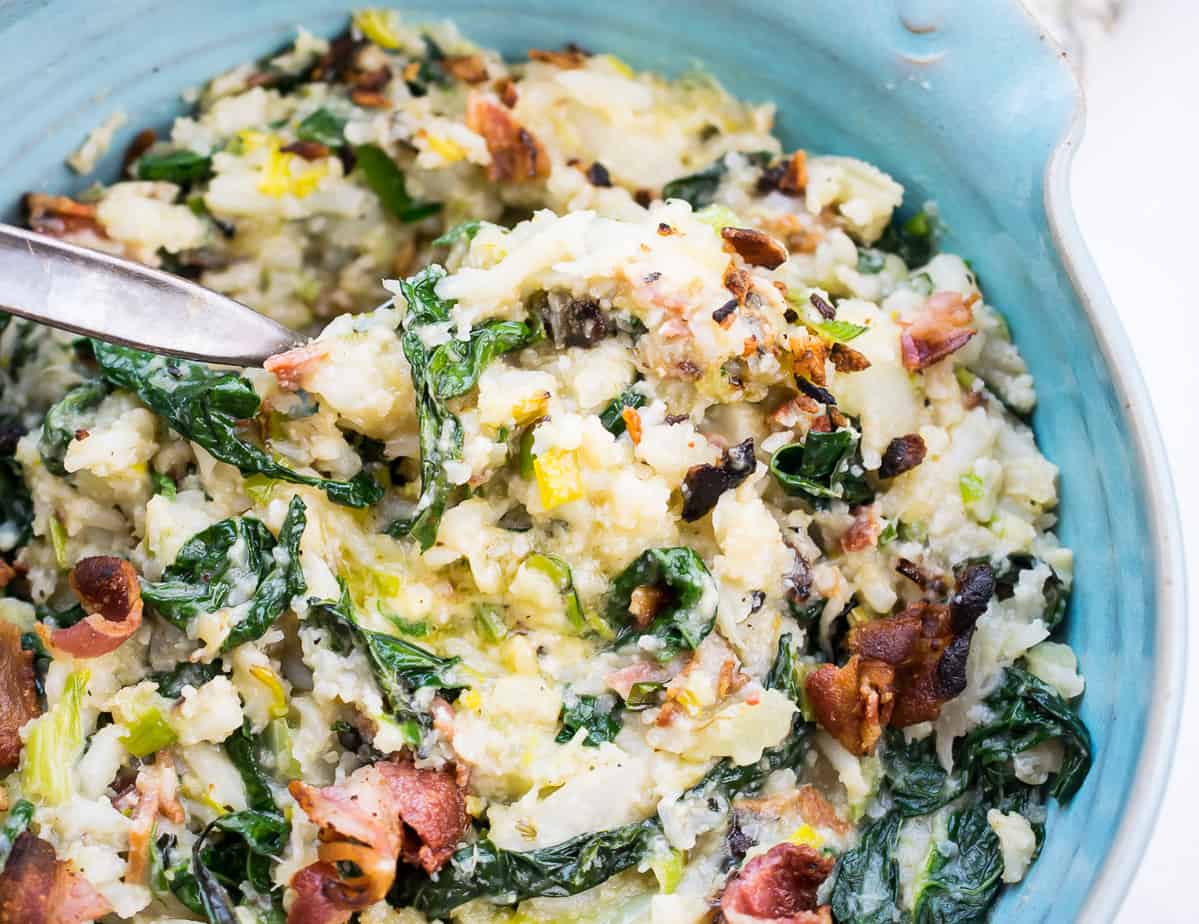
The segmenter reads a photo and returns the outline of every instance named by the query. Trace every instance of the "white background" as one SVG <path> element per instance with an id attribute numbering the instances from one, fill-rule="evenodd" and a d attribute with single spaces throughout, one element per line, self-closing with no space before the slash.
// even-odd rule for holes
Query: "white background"
<path id="1" fill-rule="evenodd" d="M 1085 137 L 1075 163 L 1073 185 L 1076 212 L 1084 234 L 1118 310 L 1151 394 L 1169 455 L 1187 543 L 1186 555 L 1193 616 L 1199 596 L 1199 456 L 1199 297 L 1195 281 L 1199 273 L 1199 0 L 1132 0 L 1106 34 L 1090 37 L 1084 61 L 1088 114 Z M 1194 899 L 1199 878 L 1199 799 L 1193 790 L 1199 762 L 1199 621 L 1192 619 L 1187 691 L 1172 775 L 1156 830 L 1132 888 L 1116 921 L 1120 924 L 1199 922 L 1199 906 Z"/>

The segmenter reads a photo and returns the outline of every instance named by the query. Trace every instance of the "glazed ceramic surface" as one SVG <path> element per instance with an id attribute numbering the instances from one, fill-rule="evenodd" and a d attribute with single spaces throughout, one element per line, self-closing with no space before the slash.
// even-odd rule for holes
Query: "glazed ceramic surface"
<path id="1" fill-rule="evenodd" d="M 971 259 L 990 301 L 1007 315 L 1016 341 L 1036 377 L 1040 402 L 1033 421 L 1043 452 L 1061 468 L 1061 539 L 1076 551 L 1076 575 L 1067 633 L 1089 682 L 1081 710 L 1095 740 L 1095 768 L 1070 806 L 1052 808 L 1046 848 L 1021 887 L 1005 891 L 993 919 L 1011 922 L 1110 920 L 1136 867 L 1163 791 L 1181 698 L 1184 630 L 1179 537 L 1168 473 L 1140 377 L 1068 210 L 1066 171 L 1081 125 L 1081 100 L 1071 68 L 1015 0 L 683 0 L 605 3 L 445 0 L 401 4 L 413 18 L 453 18 L 470 37 L 513 55 L 570 41 L 618 54 L 634 65 L 676 73 L 701 63 L 741 98 L 775 101 L 783 144 L 860 156 L 888 171 L 905 185 L 907 209 L 934 199 L 949 227 L 946 247 Z M 61 165 L 87 132 L 117 108 L 132 116 L 95 175 L 115 178 L 124 144 L 143 126 L 165 128 L 182 107 L 179 94 L 223 69 L 272 51 L 293 37 L 297 24 L 329 36 L 344 28 L 352 0 L 9 0 L 0 7 L 0 204 L 13 219 L 22 191 L 72 192 L 88 184 Z"/>

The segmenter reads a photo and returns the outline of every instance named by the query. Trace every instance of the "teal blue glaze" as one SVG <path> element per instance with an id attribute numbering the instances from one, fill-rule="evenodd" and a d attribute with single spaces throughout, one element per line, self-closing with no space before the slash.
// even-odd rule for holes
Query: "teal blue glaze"
<path id="1" fill-rule="evenodd" d="M 574 40 L 593 49 L 614 51 L 635 65 L 678 72 L 699 61 L 740 97 L 777 102 L 784 143 L 863 157 L 893 174 L 907 189 L 907 209 L 934 198 L 950 228 L 946 246 L 973 261 L 991 302 L 1007 314 L 1016 341 L 1036 376 L 1041 402 L 1033 420 L 1043 450 L 1063 470 L 1061 538 L 1077 552 L 1076 582 L 1068 632 L 1089 681 L 1082 710 L 1096 741 L 1096 768 L 1070 807 L 1052 810 L 1046 849 L 1023 885 L 1004 894 L 994 919 L 1009 922 L 1110 920 L 1139 858 L 1164 783 L 1181 694 L 1183 615 L 1177 527 L 1169 481 L 1147 400 L 1115 317 L 1076 234 L 1065 200 L 1069 146 L 1077 142 L 1077 89 L 1068 67 L 1014 1 L 889 0 L 689 0 L 583 3 L 525 0 L 511 3 L 446 1 L 403 5 L 415 17 L 452 17 L 466 34 L 513 55 Z M 227 67 L 270 51 L 290 40 L 297 23 L 329 36 L 344 26 L 346 7 L 330 0 L 108 0 L 25 0 L 0 7 L 0 200 L 11 213 L 24 190 L 74 191 L 87 184 L 61 165 L 90 129 L 118 106 L 133 115 L 96 175 L 115 176 L 123 146 L 145 124 L 163 127 L 181 110 L 178 93 Z"/>

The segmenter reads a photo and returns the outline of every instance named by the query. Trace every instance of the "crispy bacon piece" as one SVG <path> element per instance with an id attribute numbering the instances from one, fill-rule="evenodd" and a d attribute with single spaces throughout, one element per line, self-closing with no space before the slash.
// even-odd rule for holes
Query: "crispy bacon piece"
<path id="1" fill-rule="evenodd" d="M 551 64 L 562 69 L 577 69 L 583 67 L 589 55 L 577 46 L 569 45 L 560 50 L 529 49 L 528 53 L 529 60 Z"/>
<path id="2" fill-rule="evenodd" d="M 633 590 L 630 597 L 629 611 L 638 627 L 643 629 L 650 624 L 659 610 L 665 605 L 667 598 L 666 592 L 660 588 L 649 585 L 640 585 Z"/>
<path id="3" fill-rule="evenodd" d="M 830 350 L 830 358 L 836 370 L 845 373 L 850 373 L 867 369 L 871 366 L 869 359 L 863 354 L 841 343 L 833 343 Z"/>
<path id="4" fill-rule="evenodd" d="M 785 247 L 778 241 L 766 233 L 756 229 L 740 228 L 727 226 L 721 229 L 721 235 L 725 243 L 725 249 L 737 253 L 748 264 L 772 269 L 776 268 L 786 261 L 788 255 Z"/>
<path id="5" fill-rule="evenodd" d="M 267 358 L 263 365 L 264 369 L 275 376 L 280 388 L 289 391 L 300 389 L 302 377 L 315 366 L 326 359 L 329 353 L 326 346 L 312 343 Z"/>
<path id="6" fill-rule="evenodd" d="M 930 296 L 925 310 L 901 335 L 901 349 L 903 365 L 910 371 L 921 370 L 948 356 L 966 344 L 977 333 L 970 325 L 973 320 L 971 306 L 959 292 L 943 291 Z"/>
<path id="7" fill-rule="evenodd" d="M 52 647 L 78 658 L 97 657 L 114 651 L 141 626 L 143 606 L 137 574 L 129 562 L 113 556 L 96 556 L 80 560 L 71 572 L 70 585 L 81 601 L 86 617 L 72 626 L 53 630 L 49 635 L 49 642 Z"/>
<path id="8" fill-rule="evenodd" d="M 496 80 L 493 85 L 493 88 L 503 105 L 510 109 L 514 108 L 518 101 L 519 97 L 515 82 L 509 77 L 503 77 Z"/>
<path id="9" fill-rule="evenodd" d="M 69 863 L 58 860 L 51 844 L 25 831 L 15 842 L 0 879 L 0 924 L 82 924 L 107 914 L 112 910 L 107 900 Z"/>
<path id="10" fill-rule="evenodd" d="M 892 439 L 883 454 L 878 473 L 879 477 L 887 479 L 895 477 L 917 467 L 924 461 L 926 454 L 926 446 L 922 437 L 918 434 L 912 433 Z"/>
<path id="11" fill-rule="evenodd" d="M 745 811 L 761 816 L 780 818 L 798 813 L 804 822 L 814 827 L 831 830 L 839 834 L 847 834 L 854 828 L 850 822 L 842 820 L 830 802 L 812 784 L 805 784 L 794 789 L 766 797 L 750 799 L 737 799 L 735 806 L 738 812 Z"/>
<path id="12" fill-rule="evenodd" d="M 393 881 L 397 860 L 419 865 L 431 874 L 443 866 L 467 827 L 464 788 L 452 772 L 418 769 L 409 763 L 381 762 L 358 769 L 342 784 L 319 788 L 294 780 L 288 789 L 311 820 L 321 828 L 320 863 L 301 870 L 292 881 L 293 888 L 304 889 L 335 908 L 348 911 L 364 908 L 384 898 Z M 351 863 L 358 869 L 358 875 L 337 875 L 337 863 Z M 306 922 L 345 919 L 299 918 Z"/>
<path id="13" fill-rule="evenodd" d="M 475 84 L 486 81 L 489 77 L 483 58 L 479 55 L 472 55 L 448 56 L 442 60 L 442 69 L 451 76 L 466 83 Z"/>
<path id="14" fill-rule="evenodd" d="M 185 817 L 183 809 L 177 798 L 178 781 L 173 762 L 168 753 L 160 752 L 156 757 L 154 765 L 145 765 L 140 768 L 134 786 L 137 798 L 129 834 L 129 848 L 125 883 L 144 886 L 148 879 L 150 867 L 150 851 L 156 820 L 161 815 L 176 823 L 182 823 Z"/>
<path id="15" fill-rule="evenodd" d="M 341 893 L 341 880 L 336 868 L 331 863 L 317 862 L 301 869 L 293 876 L 290 885 L 298 893 L 288 913 L 287 924 L 345 924 L 358 908 L 346 905 Z"/>
<path id="16" fill-rule="evenodd" d="M 122 159 L 122 173 L 126 172 L 157 140 L 156 132 L 152 129 L 144 129 L 137 134 L 124 151 Z"/>
<path id="17" fill-rule="evenodd" d="M 32 652 L 22 649 L 20 629 L 4 621 L 0 626 L 0 773 L 6 773 L 17 767 L 22 746 L 18 731 L 25 723 L 40 714 Z"/>
<path id="18" fill-rule="evenodd" d="M 752 291 L 753 283 L 752 277 L 745 271 L 736 267 L 731 259 L 722 277 L 722 284 L 734 297 L 739 305 L 744 304 L 748 295 Z"/>
<path id="19" fill-rule="evenodd" d="M 788 348 L 792 358 L 792 370 L 796 375 L 817 386 L 824 386 L 827 381 L 826 361 L 829 354 L 829 344 L 820 337 L 805 330 L 792 330 L 788 339 Z M 810 395 L 816 400 L 821 401 L 823 396 Z"/>
<path id="20" fill-rule="evenodd" d="M 535 136 L 517 122 L 508 110 L 484 95 L 472 93 L 467 102 L 466 121 L 467 127 L 484 138 L 492 160 L 487 169 L 488 178 L 493 182 L 517 182 L 547 177 L 550 172 L 550 160 L 544 148 Z"/>
<path id="21" fill-rule="evenodd" d="M 840 539 L 841 549 L 846 552 L 857 552 L 876 546 L 883 528 L 879 504 L 861 505 L 853 509 L 854 520 Z"/>
<path id="22" fill-rule="evenodd" d="M 103 238 L 107 235 L 95 216 L 97 212 L 95 204 L 79 202 L 68 197 L 27 192 L 23 199 L 30 229 L 54 237 L 65 238 L 81 232 L 89 232 Z"/>
<path id="23" fill-rule="evenodd" d="M 300 140 L 291 143 L 281 148 L 282 152 L 295 154 L 307 161 L 319 160 L 329 156 L 330 150 L 325 144 L 310 140 Z"/>
<path id="24" fill-rule="evenodd" d="M 3 559 L 0 559 L 0 590 L 5 587 L 17 576 L 18 572 L 13 566 Z"/>
<path id="25" fill-rule="evenodd" d="M 831 664 L 823 665 L 806 678 L 805 690 L 820 725 L 852 753 L 862 756 L 872 752 L 886 725 L 890 722 L 895 700 L 894 686 L 895 670 L 883 661 L 865 659 L 855 653 L 841 669 Z"/>
<path id="26" fill-rule="evenodd" d="M 831 912 L 827 906 L 817 907 L 817 891 L 832 870 L 835 861 L 809 846 L 783 842 L 751 860 L 728 881 L 721 899 L 721 912 L 729 924 L 831 924 Z"/>

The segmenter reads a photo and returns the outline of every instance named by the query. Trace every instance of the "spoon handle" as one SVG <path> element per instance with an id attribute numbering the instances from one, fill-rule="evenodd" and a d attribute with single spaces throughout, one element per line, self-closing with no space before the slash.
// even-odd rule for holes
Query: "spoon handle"
<path id="1" fill-rule="evenodd" d="M 8 225 L 0 224 L 0 308 L 12 314 L 68 331 L 156 353 L 221 364 L 240 366 L 260 366 L 267 357 L 302 343 L 303 337 L 240 303 L 180 277 L 133 262 Z"/>

